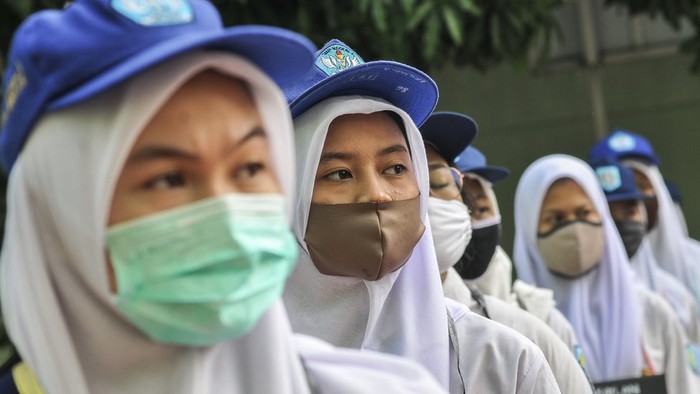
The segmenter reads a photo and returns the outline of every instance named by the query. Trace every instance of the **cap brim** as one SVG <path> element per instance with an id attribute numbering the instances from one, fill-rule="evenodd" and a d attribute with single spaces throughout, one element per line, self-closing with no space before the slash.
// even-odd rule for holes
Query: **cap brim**
<path id="1" fill-rule="evenodd" d="M 475 173 L 488 180 L 489 182 L 494 183 L 504 179 L 510 175 L 510 172 L 506 167 L 490 166 L 470 168 L 460 171 L 464 173 L 471 172 Z"/>
<path id="2" fill-rule="evenodd" d="M 152 66 L 171 58 L 179 54 L 198 49 L 215 50 L 237 54 L 247 59 L 259 67 L 277 83 L 282 84 L 300 76 L 312 65 L 313 60 L 314 46 L 309 40 L 302 36 L 284 29 L 268 26 L 251 25 L 232 27 L 216 33 L 191 34 L 180 36 L 165 41 L 133 56 L 128 57 L 123 61 L 102 72 L 67 94 L 54 99 L 48 106 L 47 110 L 54 110 L 83 101 L 97 94 Z"/>
<path id="3" fill-rule="evenodd" d="M 635 192 L 631 193 L 622 193 L 610 195 L 606 194 L 606 198 L 608 202 L 613 202 L 629 200 L 648 200 L 652 198 L 641 193 Z"/>
<path id="4" fill-rule="evenodd" d="M 475 121 L 470 117 L 462 114 L 450 112 L 438 112 L 432 114 L 428 120 L 423 124 L 420 130 L 423 140 L 434 146 L 445 159 L 451 163 L 466 149 L 476 136 L 478 129 Z"/>
<path id="5" fill-rule="evenodd" d="M 436 106 L 438 98 L 438 89 L 435 83 L 424 73 L 412 67 L 400 63 L 389 61 L 375 61 L 361 64 L 329 76 L 306 90 L 292 101 L 290 105 L 292 116 L 296 117 L 318 103 L 328 98 L 333 97 L 353 95 L 363 95 L 381 98 L 406 112 L 413 120 L 416 125 L 420 126 L 430 115 Z"/>

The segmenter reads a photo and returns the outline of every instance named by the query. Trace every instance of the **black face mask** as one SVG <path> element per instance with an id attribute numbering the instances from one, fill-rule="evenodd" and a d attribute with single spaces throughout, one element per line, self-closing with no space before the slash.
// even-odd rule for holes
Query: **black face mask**
<path id="1" fill-rule="evenodd" d="M 463 255 L 454 267 L 463 279 L 471 280 L 482 276 L 488 267 L 490 262 L 501 239 L 501 224 L 497 223 L 483 228 L 473 230 L 472 237 Z"/>
<path id="2" fill-rule="evenodd" d="M 620 221 L 614 220 L 615 224 L 621 236 L 627 254 L 630 259 L 635 255 L 641 244 L 646 233 L 646 225 L 641 222 L 629 220 Z"/>

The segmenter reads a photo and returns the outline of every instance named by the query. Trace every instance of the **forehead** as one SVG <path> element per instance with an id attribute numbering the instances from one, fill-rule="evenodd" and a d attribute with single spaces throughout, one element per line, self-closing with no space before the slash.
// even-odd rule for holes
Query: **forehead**
<path id="1" fill-rule="evenodd" d="M 549 188 L 544 198 L 542 205 L 542 210 L 551 209 L 561 210 L 574 209 L 587 204 L 592 205 L 591 199 L 580 185 L 572 179 L 568 178 L 563 178 L 554 182 Z"/>
<path id="2" fill-rule="evenodd" d="M 366 147 L 374 145 L 397 144 L 401 144 L 407 147 L 407 142 L 399 126 L 389 113 L 381 111 L 368 114 L 345 114 L 336 118 L 330 123 L 324 146 L 324 151 L 330 149 L 356 149 L 361 150 Z"/>
<path id="3" fill-rule="evenodd" d="M 449 167 L 449 163 L 440 155 L 436 149 L 429 144 L 425 144 L 425 147 L 426 155 L 428 163 L 433 164 L 442 164 Z"/>
<path id="4" fill-rule="evenodd" d="M 469 192 L 475 195 L 483 196 L 485 194 L 485 190 L 480 180 L 465 173 L 465 185 Z"/>

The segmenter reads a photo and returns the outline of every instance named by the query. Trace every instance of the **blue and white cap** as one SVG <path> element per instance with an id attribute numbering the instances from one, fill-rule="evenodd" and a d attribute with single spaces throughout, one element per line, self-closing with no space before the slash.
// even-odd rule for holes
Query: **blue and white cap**
<path id="1" fill-rule="evenodd" d="M 254 25 L 224 28 L 219 13 L 208 0 L 77 0 L 63 10 L 51 10 L 38 12 L 25 20 L 14 35 L 9 52 L 2 109 L 2 130 L 0 134 L 0 161 L 5 170 L 9 171 L 16 160 L 34 124 L 43 112 L 57 110 L 86 100 L 140 72 L 181 53 L 201 49 L 235 53 L 254 63 L 279 84 L 297 78 L 309 68 L 313 60 L 314 45 L 302 35 L 280 28 Z"/>
<path id="2" fill-rule="evenodd" d="M 366 62 L 353 50 L 341 41 L 334 38 L 317 52 L 314 64 L 303 77 L 294 82 L 282 86 L 290 106 L 292 116 L 296 117 L 323 100 L 332 97 L 351 95 L 362 95 L 380 98 L 405 111 L 412 119 L 417 126 L 421 125 L 434 110 L 438 99 L 438 88 L 434 81 L 425 73 L 408 65 L 392 61 L 376 61 Z"/>
<path id="3" fill-rule="evenodd" d="M 471 172 L 481 176 L 489 181 L 489 182 L 494 183 L 507 177 L 511 173 L 506 167 L 487 165 L 486 157 L 477 148 L 470 146 L 463 151 L 458 155 L 454 162 L 458 169 L 463 173 Z"/>
<path id="4" fill-rule="evenodd" d="M 625 166 L 614 158 L 604 158 L 592 163 L 591 165 L 595 172 L 606 197 L 609 202 L 625 200 L 643 200 L 649 198 L 637 190 L 634 175 L 631 169 Z"/>
<path id="5" fill-rule="evenodd" d="M 589 153 L 589 161 L 593 162 L 608 157 L 612 157 L 618 160 L 629 157 L 636 157 L 650 162 L 658 166 L 660 162 L 653 149 L 649 141 L 640 135 L 626 130 L 618 129 L 613 132 L 594 146 Z"/>

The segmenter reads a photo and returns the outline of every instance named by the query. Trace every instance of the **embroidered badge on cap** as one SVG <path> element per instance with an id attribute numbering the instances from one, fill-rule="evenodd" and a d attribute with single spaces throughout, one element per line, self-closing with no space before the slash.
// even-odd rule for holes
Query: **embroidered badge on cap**
<path id="1" fill-rule="evenodd" d="M 700 375 L 700 346 L 694 344 L 690 344 L 686 346 L 686 353 L 688 360 L 688 362 L 691 368 L 696 375 Z"/>
<path id="2" fill-rule="evenodd" d="M 621 180 L 621 176 L 619 170 L 616 166 L 604 166 L 596 169 L 596 173 L 599 179 L 599 182 L 604 190 L 608 192 L 614 191 L 620 187 L 622 183 Z"/>
<path id="3" fill-rule="evenodd" d="M 111 5 L 116 11 L 138 24 L 145 26 L 163 26 L 190 23 L 193 19 L 193 12 L 188 0 L 112 0 Z"/>
<path id="4" fill-rule="evenodd" d="M 2 113 L 2 125 L 4 125 L 15 105 L 18 98 L 27 85 L 27 80 L 26 75 L 22 66 L 19 62 L 13 65 L 13 70 L 6 88 L 4 100 L 4 107 Z"/>
<path id="5" fill-rule="evenodd" d="M 621 152 L 633 150 L 636 146 L 636 141 L 633 136 L 626 133 L 621 132 L 617 132 L 609 139 L 608 144 L 611 149 L 618 152 Z"/>
<path id="6" fill-rule="evenodd" d="M 323 51 L 321 53 L 315 61 L 316 66 L 327 75 L 332 75 L 338 72 L 364 63 L 363 59 L 351 49 L 343 45 L 335 44 L 336 45 L 331 45 Z"/>

